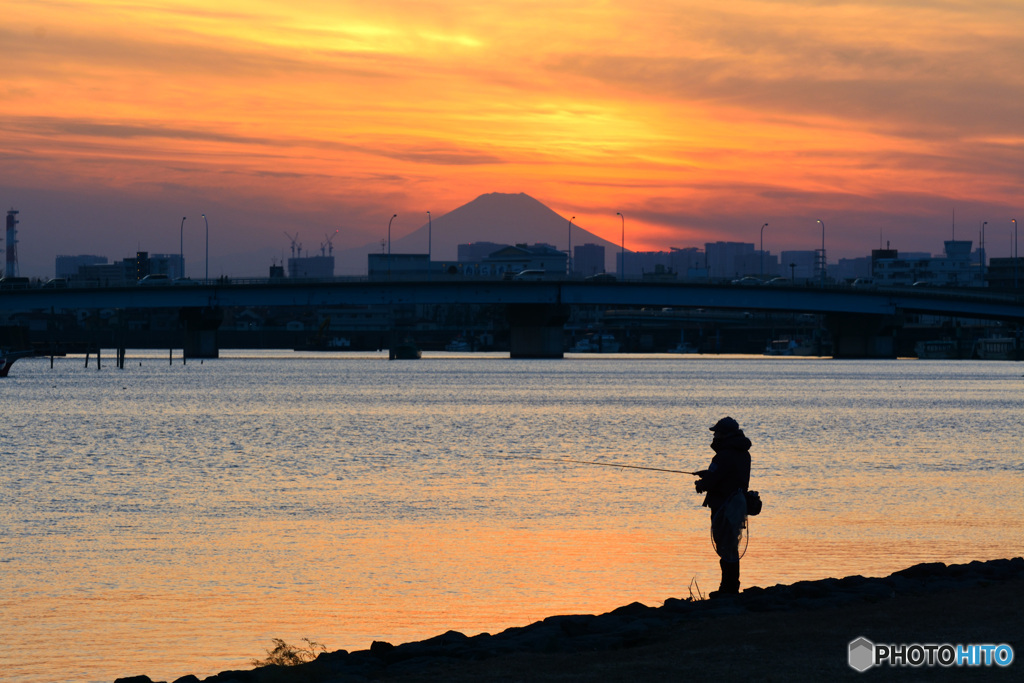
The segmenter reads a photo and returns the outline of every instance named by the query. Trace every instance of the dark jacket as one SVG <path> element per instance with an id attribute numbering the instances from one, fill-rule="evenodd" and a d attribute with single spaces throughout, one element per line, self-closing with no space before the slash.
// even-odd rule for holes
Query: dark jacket
<path id="1" fill-rule="evenodd" d="M 749 451 L 751 443 L 741 429 L 728 434 L 716 435 L 711 445 L 715 454 L 708 469 L 698 473 L 706 493 L 703 506 L 710 507 L 712 516 L 732 493 L 738 489 L 746 491 L 749 485 L 751 462 Z"/>

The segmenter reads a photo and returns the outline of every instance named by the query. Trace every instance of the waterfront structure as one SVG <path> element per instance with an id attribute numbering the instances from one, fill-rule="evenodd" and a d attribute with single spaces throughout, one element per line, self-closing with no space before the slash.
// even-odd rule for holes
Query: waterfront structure
<path id="1" fill-rule="evenodd" d="M 1024 271 L 1024 258 L 992 258 L 989 262 L 989 267 L 986 274 L 986 279 L 989 287 L 994 289 L 1011 290 L 1019 288 L 1022 283 L 1021 275 Z"/>
<path id="2" fill-rule="evenodd" d="M 490 273 L 502 278 L 506 273 L 516 274 L 525 271 L 540 271 L 548 274 L 564 276 L 566 272 L 568 255 L 550 245 L 539 243 L 533 245 L 519 244 L 501 249 L 488 255 L 480 264 L 489 266 Z"/>
<path id="3" fill-rule="evenodd" d="M 508 244 L 496 243 L 484 241 L 457 245 L 457 258 L 460 263 L 464 263 L 481 262 L 488 256 L 493 253 L 509 246 Z"/>
<path id="4" fill-rule="evenodd" d="M 368 275 L 370 280 L 407 279 L 419 277 L 425 277 L 430 273 L 431 267 L 429 254 L 376 254 L 370 253 L 368 257 Z"/>
<path id="5" fill-rule="evenodd" d="M 966 240 L 948 240 L 944 242 L 945 252 L 942 257 L 932 257 L 928 255 L 914 254 L 900 255 L 894 250 L 884 258 L 874 258 L 872 275 L 876 285 L 899 286 L 923 285 L 951 287 L 985 287 L 981 266 L 972 263 L 971 254 L 972 241 Z"/>
<path id="6" fill-rule="evenodd" d="M 146 252 L 139 251 L 134 258 L 126 258 L 114 263 L 106 263 L 106 258 L 101 256 L 103 262 L 79 265 L 76 271 L 62 276 L 72 282 L 77 282 L 88 285 L 111 286 L 124 286 L 135 283 L 150 275 L 163 275 L 171 280 L 180 278 L 183 271 L 183 261 L 180 254 L 155 254 L 151 256 Z"/>

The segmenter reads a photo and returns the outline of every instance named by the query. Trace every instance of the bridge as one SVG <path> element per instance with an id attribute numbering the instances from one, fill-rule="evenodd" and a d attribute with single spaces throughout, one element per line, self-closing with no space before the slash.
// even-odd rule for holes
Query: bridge
<path id="1" fill-rule="evenodd" d="M 824 314 L 833 337 L 834 355 L 842 357 L 884 357 L 891 354 L 884 344 L 904 312 L 973 319 L 988 319 L 1024 324 L 1024 297 L 981 289 L 913 288 L 909 287 L 865 289 L 807 286 L 755 286 L 682 282 L 561 280 L 521 281 L 458 279 L 413 280 L 371 280 L 364 278 L 337 278 L 329 280 L 272 280 L 194 282 L 153 286 L 41 288 L 0 290 L 0 311 L 51 311 L 61 309 L 179 309 L 195 348 L 213 347 L 218 316 L 210 314 L 226 307 L 270 307 L 404 306 L 422 304 L 499 304 L 507 306 L 513 357 L 561 357 L 562 329 L 570 306 L 688 308 Z"/>

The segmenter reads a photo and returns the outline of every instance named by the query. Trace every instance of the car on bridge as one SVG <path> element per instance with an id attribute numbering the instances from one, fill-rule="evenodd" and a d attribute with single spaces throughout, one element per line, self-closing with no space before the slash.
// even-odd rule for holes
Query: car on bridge
<path id="1" fill-rule="evenodd" d="M 512 279 L 516 281 L 540 281 L 546 279 L 546 271 L 542 270 L 523 270 L 515 275 Z"/>
<path id="2" fill-rule="evenodd" d="M 26 277 L 4 277 L 0 279 L 0 289 L 28 289 L 30 285 L 30 279 Z"/>
<path id="3" fill-rule="evenodd" d="M 732 280 L 731 284 L 735 285 L 748 286 L 753 286 L 762 285 L 763 283 L 760 279 L 751 276 L 747 276 L 739 279 Z"/>

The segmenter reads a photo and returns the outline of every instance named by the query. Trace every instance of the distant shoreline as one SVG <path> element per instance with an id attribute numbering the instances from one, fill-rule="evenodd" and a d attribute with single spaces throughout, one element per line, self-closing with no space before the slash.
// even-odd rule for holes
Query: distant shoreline
<path id="1" fill-rule="evenodd" d="M 1024 609 L 1024 557 L 954 565 L 922 563 L 881 578 L 854 576 L 747 589 L 735 598 L 694 601 L 670 598 L 660 608 L 634 603 L 601 615 L 557 615 L 529 625 L 470 637 L 453 631 L 422 641 L 397 645 L 375 641 L 369 650 L 325 652 L 314 662 L 294 667 L 265 667 L 243 671 L 225 671 L 202 680 L 189 674 L 174 683 L 327 683 L 333 681 L 379 680 L 413 682 L 439 681 L 670 680 L 677 678 L 722 677 L 739 678 L 762 677 L 807 681 L 859 675 L 847 662 L 848 644 L 860 636 L 877 643 L 1009 644 L 1020 657 L 1024 657 L 1020 619 Z M 1015 660 L 1009 667 L 984 667 L 985 676 L 1017 676 L 1024 663 Z M 921 667 L 921 675 L 963 675 L 963 670 Z M 114 683 L 153 683 L 147 675 L 119 678 Z"/>

